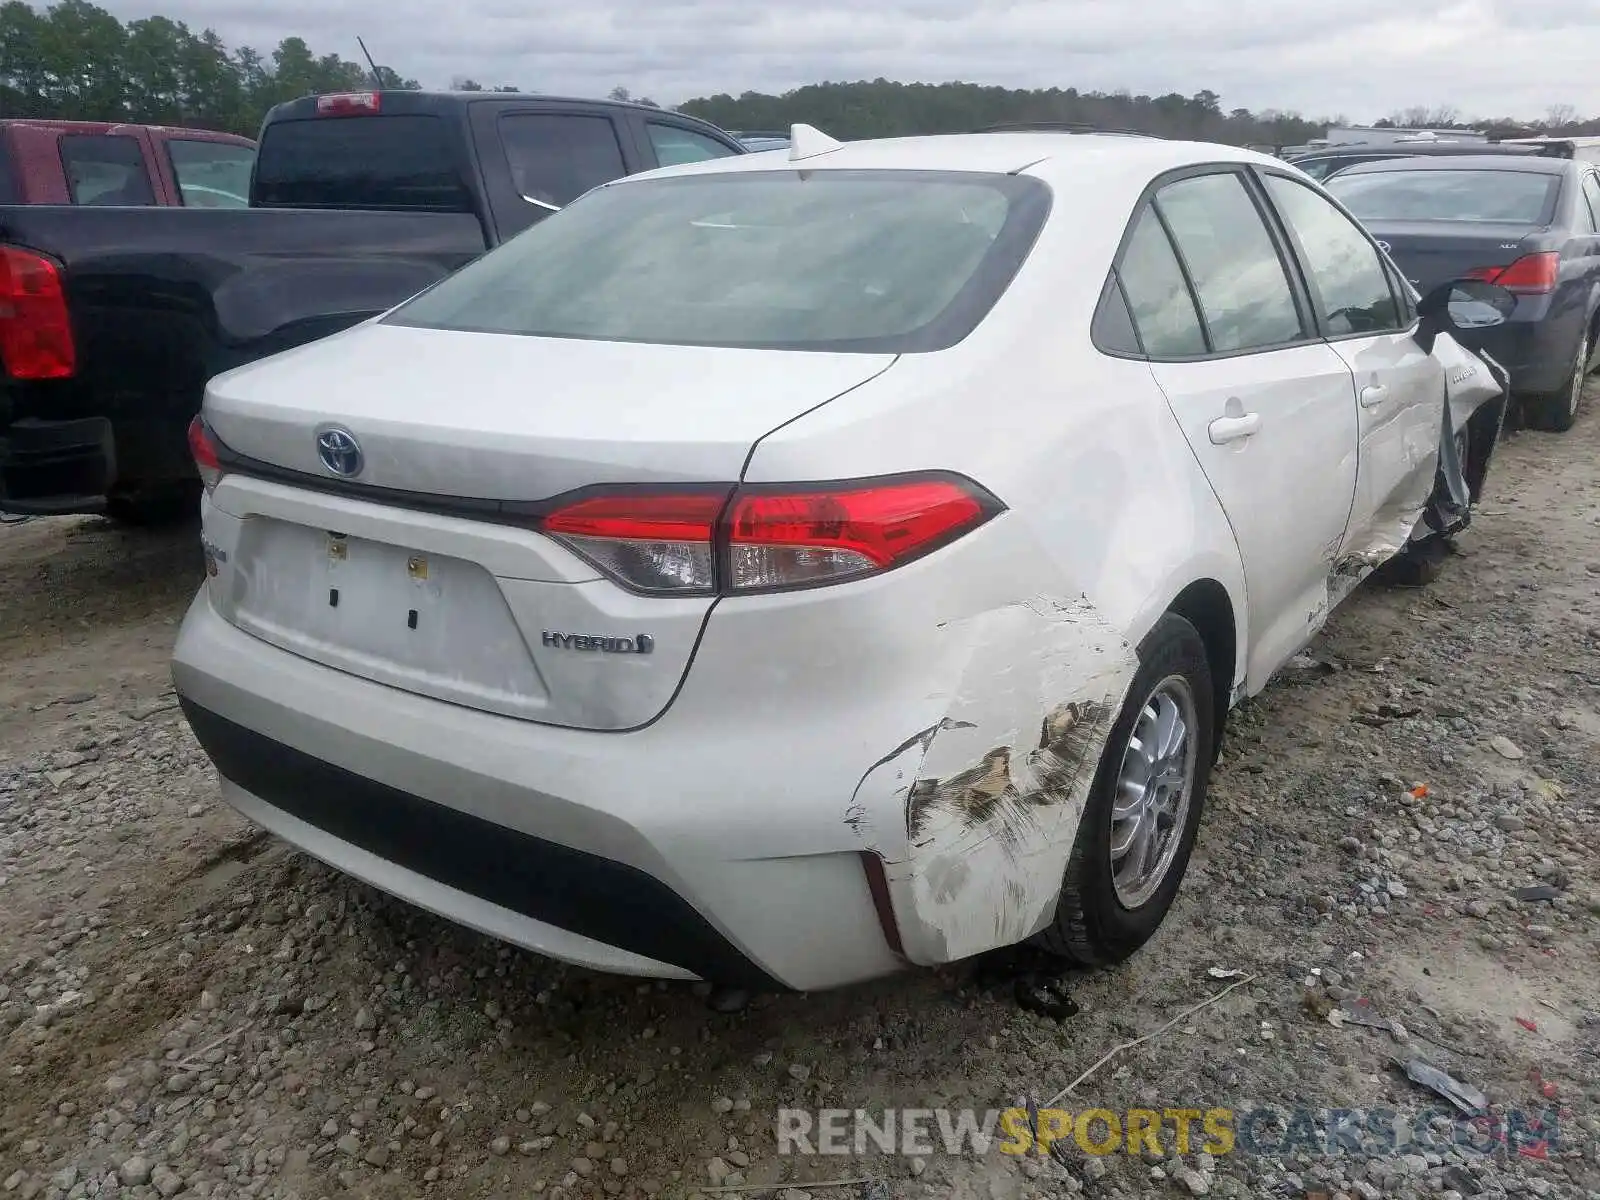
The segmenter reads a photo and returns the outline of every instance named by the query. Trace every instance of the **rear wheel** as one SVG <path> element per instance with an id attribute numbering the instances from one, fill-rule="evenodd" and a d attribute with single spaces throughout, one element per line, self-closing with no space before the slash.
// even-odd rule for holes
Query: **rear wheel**
<path id="1" fill-rule="evenodd" d="M 1590 330 L 1586 328 L 1580 337 L 1568 377 L 1559 389 L 1549 394 L 1531 398 L 1524 405 L 1528 425 L 1532 428 L 1563 433 L 1573 427 L 1580 404 L 1587 374 L 1587 365 L 1591 347 Z"/>
<path id="2" fill-rule="evenodd" d="M 1072 851 L 1053 923 L 1038 935 L 1038 944 L 1079 964 L 1092 965 L 1118 961 L 1131 955 L 1154 934 L 1176 897 L 1193 848 L 1209 778 L 1217 713 L 1205 644 L 1190 621 L 1171 613 L 1164 615 L 1139 648 L 1141 664 L 1103 752 Z"/>

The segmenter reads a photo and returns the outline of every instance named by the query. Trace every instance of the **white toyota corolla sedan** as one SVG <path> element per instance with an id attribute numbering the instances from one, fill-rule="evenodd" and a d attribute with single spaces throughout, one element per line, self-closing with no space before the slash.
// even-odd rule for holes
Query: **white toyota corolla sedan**
<path id="1" fill-rule="evenodd" d="M 172 668 L 185 713 L 238 811 L 314 856 L 424 908 L 538 952 L 608 971 L 764 988 L 819 989 L 1034 939 L 1084 964 L 1117 960 L 1147 941 L 1172 904 L 1191 854 L 1225 714 L 1305 644 L 1358 581 L 1388 559 L 1415 560 L 1466 519 L 1504 411 L 1496 369 L 1459 347 L 1450 330 L 1499 322 L 1509 296 L 1470 282 L 1419 299 L 1357 223 L 1296 169 L 1246 150 L 1127 136 L 1023 131 L 841 144 L 800 126 L 788 151 L 669 168 L 606 185 L 378 319 L 213 379 L 190 439 L 204 482 L 206 578 L 183 623 Z"/>

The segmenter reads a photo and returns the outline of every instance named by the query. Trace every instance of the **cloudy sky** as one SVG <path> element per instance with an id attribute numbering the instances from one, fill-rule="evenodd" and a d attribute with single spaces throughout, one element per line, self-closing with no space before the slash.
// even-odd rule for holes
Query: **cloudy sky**
<path id="1" fill-rule="evenodd" d="M 1539 116 L 1558 103 L 1600 116 L 1600 0 L 982 0 L 341 0 L 111 0 L 105 5 L 125 19 L 159 12 L 198 27 L 213 26 L 228 42 L 268 50 L 287 34 L 304 36 L 315 52 L 360 58 L 355 36 L 363 35 L 376 57 L 429 86 L 445 87 L 458 75 L 551 93 L 602 95 L 618 84 L 667 104 L 712 92 L 779 91 L 814 81 L 882 77 L 933 82 L 957 79 L 1018 87 L 1052 85 L 1151 93 L 1217 91 L 1226 107 L 1277 108 L 1363 120 L 1413 105 L 1453 105 L 1465 114 Z"/>

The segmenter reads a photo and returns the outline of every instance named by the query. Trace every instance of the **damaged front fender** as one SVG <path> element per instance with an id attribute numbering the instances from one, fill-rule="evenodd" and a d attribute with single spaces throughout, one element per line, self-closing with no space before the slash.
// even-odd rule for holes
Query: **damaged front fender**
<path id="1" fill-rule="evenodd" d="M 1138 665 L 1135 651 L 1088 602 L 1033 598 L 954 623 L 942 632 L 965 643 L 965 667 L 938 723 L 912 734 L 869 767 L 856 788 L 844 817 L 864 849 L 882 860 L 895 924 L 907 959 L 922 966 L 944 963 L 1023 940 L 1043 927 L 1052 917 L 1074 838 L 1111 727 Z"/>
<path id="2" fill-rule="evenodd" d="M 1444 408 L 1438 472 L 1435 487 L 1422 516 L 1422 529 L 1413 530 L 1413 536 L 1460 531 L 1470 523 L 1470 509 L 1480 496 L 1490 460 L 1501 435 L 1510 394 L 1510 373 L 1485 351 L 1469 351 L 1451 339 L 1442 339 L 1436 348 L 1446 368 L 1447 402 Z"/>

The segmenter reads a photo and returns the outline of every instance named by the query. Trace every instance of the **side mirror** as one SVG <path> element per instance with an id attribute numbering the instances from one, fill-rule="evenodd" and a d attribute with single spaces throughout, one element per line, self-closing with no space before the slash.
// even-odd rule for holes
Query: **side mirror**
<path id="1" fill-rule="evenodd" d="M 1424 350 L 1431 351 L 1437 333 L 1444 331 L 1469 334 L 1502 325 L 1516 308 L 1516 297 L 1505 288 L 1478 279 L 1460 278 L 1441 284 L 1422 297 L 1417 306 L 1420 319 L 1417 340 Z"/>

